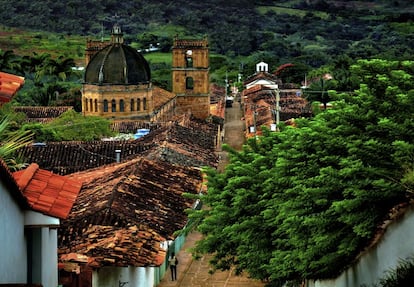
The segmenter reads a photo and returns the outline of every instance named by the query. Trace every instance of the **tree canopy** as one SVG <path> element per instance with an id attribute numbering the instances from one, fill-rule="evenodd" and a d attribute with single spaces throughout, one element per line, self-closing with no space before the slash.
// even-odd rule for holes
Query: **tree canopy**
<path id="1" fill-rule="evenodd" d="M 375 60 L 361 60 L 351 67 L 352 74 L 360 80 L 360 88 L 352 94 L 333 93 L 333 107 L 312 118 L 296 120 L 296 127 L 286 127 L 280 132 L 266 132 L 258 139 L 250 139 L 240 152 L 227 148 L 230 156 L 230 163 L 222 173 L 207 168 L 208 192 L 200 198 L 207 207 L 203 210 L 190 213 L 190 217 L 201 220 L 198 228 L 205 236 L 197 244 L 194 253 L 213 253 L 212 268 L 227 269 L 233 266 L 240 272 L 246 271 L 254 278 L 265 280 L 273 287 L 288 281 L 310 279 L 333 278 L 351 263 L 362 249 L 367 246 L 392 207 L 407 202 L 412 195 L 413 181 L 407 179 L 413 170 L 414 146 L 414 123 L 411 118 L 414 113 L 414 61 L 391 61 Z"/>

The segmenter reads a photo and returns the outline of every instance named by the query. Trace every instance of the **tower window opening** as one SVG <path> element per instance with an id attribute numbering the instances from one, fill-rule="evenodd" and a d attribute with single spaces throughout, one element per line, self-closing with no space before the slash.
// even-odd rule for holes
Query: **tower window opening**
<path id="1" fill-rule="evenodd" d="M 193 59 L 190 57 L 186 57 L 186 67 L 188 68 L 192 68 L 193 66 Z"/>
<path id="2" fill-rule="evenodd" d="M 188 89 L 192 90 L 194 87 L 194 81 L 192 77 L 187 77 L 186 80 L 186 89 Z"/>

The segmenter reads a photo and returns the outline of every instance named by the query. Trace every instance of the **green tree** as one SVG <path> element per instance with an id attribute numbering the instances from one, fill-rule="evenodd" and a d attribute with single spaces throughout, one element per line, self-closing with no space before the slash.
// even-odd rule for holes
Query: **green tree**
<path id="1" fill-rule="evenodd" d="M 279 133 L 267 131 L 257 140 L 251 138 L 241 152 L 237 152 L 229 149 L 230 163 L 223 173 L 207 168 L 208 192 L 199 198 L 208 206 L 203 210 L 190 213 L 191 218 L 201 220 L 198 229 L 205 235 L 194 248 L 195 253 L 212 253 L 212 268 L 227 269 L 234 265 L 238 272 L 247 271 L 250 276 L 267 281 L 271 286 L 280 286 L 288 281 L 297 282 L 305 279 L 332 278 L 338 275 L 370 241 L 392 207 L 409 200 L 412 195 L 412 182 L 409 178 L 413 168 L 414 142 L 414 125 L 412 118 L 414 111 L 413 83 L 414 61 L 359 60 L 350 70 L 363 83 L 354 95 L 332 93 L 333 108 L 310 119 L 299 119 L 296 127 L 286 127 Z"/>
<path id="2" fill-rule="evenodd" d="M 331 97 L 329 93 L 330 90 L 334 90 L 336 86 L 336 81 L 332 79 L 327 79 L 323 77 L 321 77 L 316 81 L 312 82 L 309 86 L 304 92 L 304 95 L 308 101 L 313 102 L 317 101 L 323 104 L 325 111 L 327 108 L 327 104 L 331 101 Z"/>

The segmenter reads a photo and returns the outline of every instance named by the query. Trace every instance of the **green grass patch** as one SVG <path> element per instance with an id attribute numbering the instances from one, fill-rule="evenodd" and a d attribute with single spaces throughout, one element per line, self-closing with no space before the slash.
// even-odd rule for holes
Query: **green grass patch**
<path id="1" fill-rule="evenodd" d="M 399 33 L 407 35 L 413 35 L 414 33 L 414 26 L 412 22 L 407 22 L 403 23 L 392 23 L 390 24 L 393 28 L 394 29 L 398 31 Z"/>
<path id="2" fill-rule="evenodd" d="M 44 32 L 30 31 L 0 26 L 0 49 L 5 50 L 13 50 L 14 53 L 18 55 L 26 55 L 30 56 L 34 53 L 40 54 L 47 53 L 53 57 L 57 57 L 62 55 L 68 58 L 73 58 L 76 63 L 84 63 L 84 54 L 86 43 L 86 37 L 73 35 L 67 35 Z"/>
<path id="3" fill-rule="evenodd" d="M 149 62 L 153 64 L 160 63 L 165 63 L 171 65 L 172 63 L 172 54 L 170 53 L 154 52 L 150 52 L 152 53 L 143 53 L 144 58 Z"/>
<path id="4" fill-rule="evenodd" d="M 321 18 L 322 19 L 328 19 L 329 15 L 328 13 L 317 11 L 309 11 L 298 9 L 282 6 L 260 6 L 256 9 L 260 14 L 264 15 L 268 12 L 271 11 L 277 14 L 285 14 L 293 16 L 301 17 L 301 18 L 305 17 L 308 13 L 311 13 L 316 16 Z"/>

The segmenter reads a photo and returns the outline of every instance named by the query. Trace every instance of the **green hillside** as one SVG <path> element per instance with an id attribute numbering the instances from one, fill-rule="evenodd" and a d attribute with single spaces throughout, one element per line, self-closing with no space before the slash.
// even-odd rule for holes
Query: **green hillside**
<path id="1" fill-rule="evenodd" d="M 66 51 L 70 49 L 78 50 L 68 54 L 78 56 L 83 52 L 77 41 L 72 48 L 72 40 L 67 40 L 67 48 L 60 40 L 79 36 L 93 38 L 109 37 L 111 26 L 116 22 L 120 23 L 125 33 L 125 40 L 140 49 L 156 41 L 164 51 L 168 51 L 174 36 L 189 37 L 208 36 L 212 52 L 233 57 L 264 53 L 275 62 L 297 61 L 315 67 L 328 63 L 339 54 L 348 54 L 354 58 L 380 56 L 390 58 L 404 58 L 413 55 L 412 35 L 404 32 L 411 27 L 414 16 L 414 5 L 409 1 L 271 1 L 267 0 L 257 1 L 240 0 L 234 1 L 198 1 L 178 0 L 173 2 L 159 0 L 155 1 L 141 0 L 120 2 L 108 0 L 102 1 L 89 0 L 53 1 L 16 1 L 0 0 L 1 9 L 0 14 L 3 25 L 33 31 L 58 33 L 59 41 L 53 38 L 53 43 L 59 43 L 59 49 Z M 3 29 L 1 32 L 0 49 L 9 48 L 25 51 L 19 39 L 9 35 Z M 37 46 L 44 36 L 33 32 L 32 36 L 38 39 L 24 42 Z M 308 45 L 330 47 L 321 54 L 319 49 L 305 49 Z M 46 51 L 54 47 L 41 47 Z"/>

